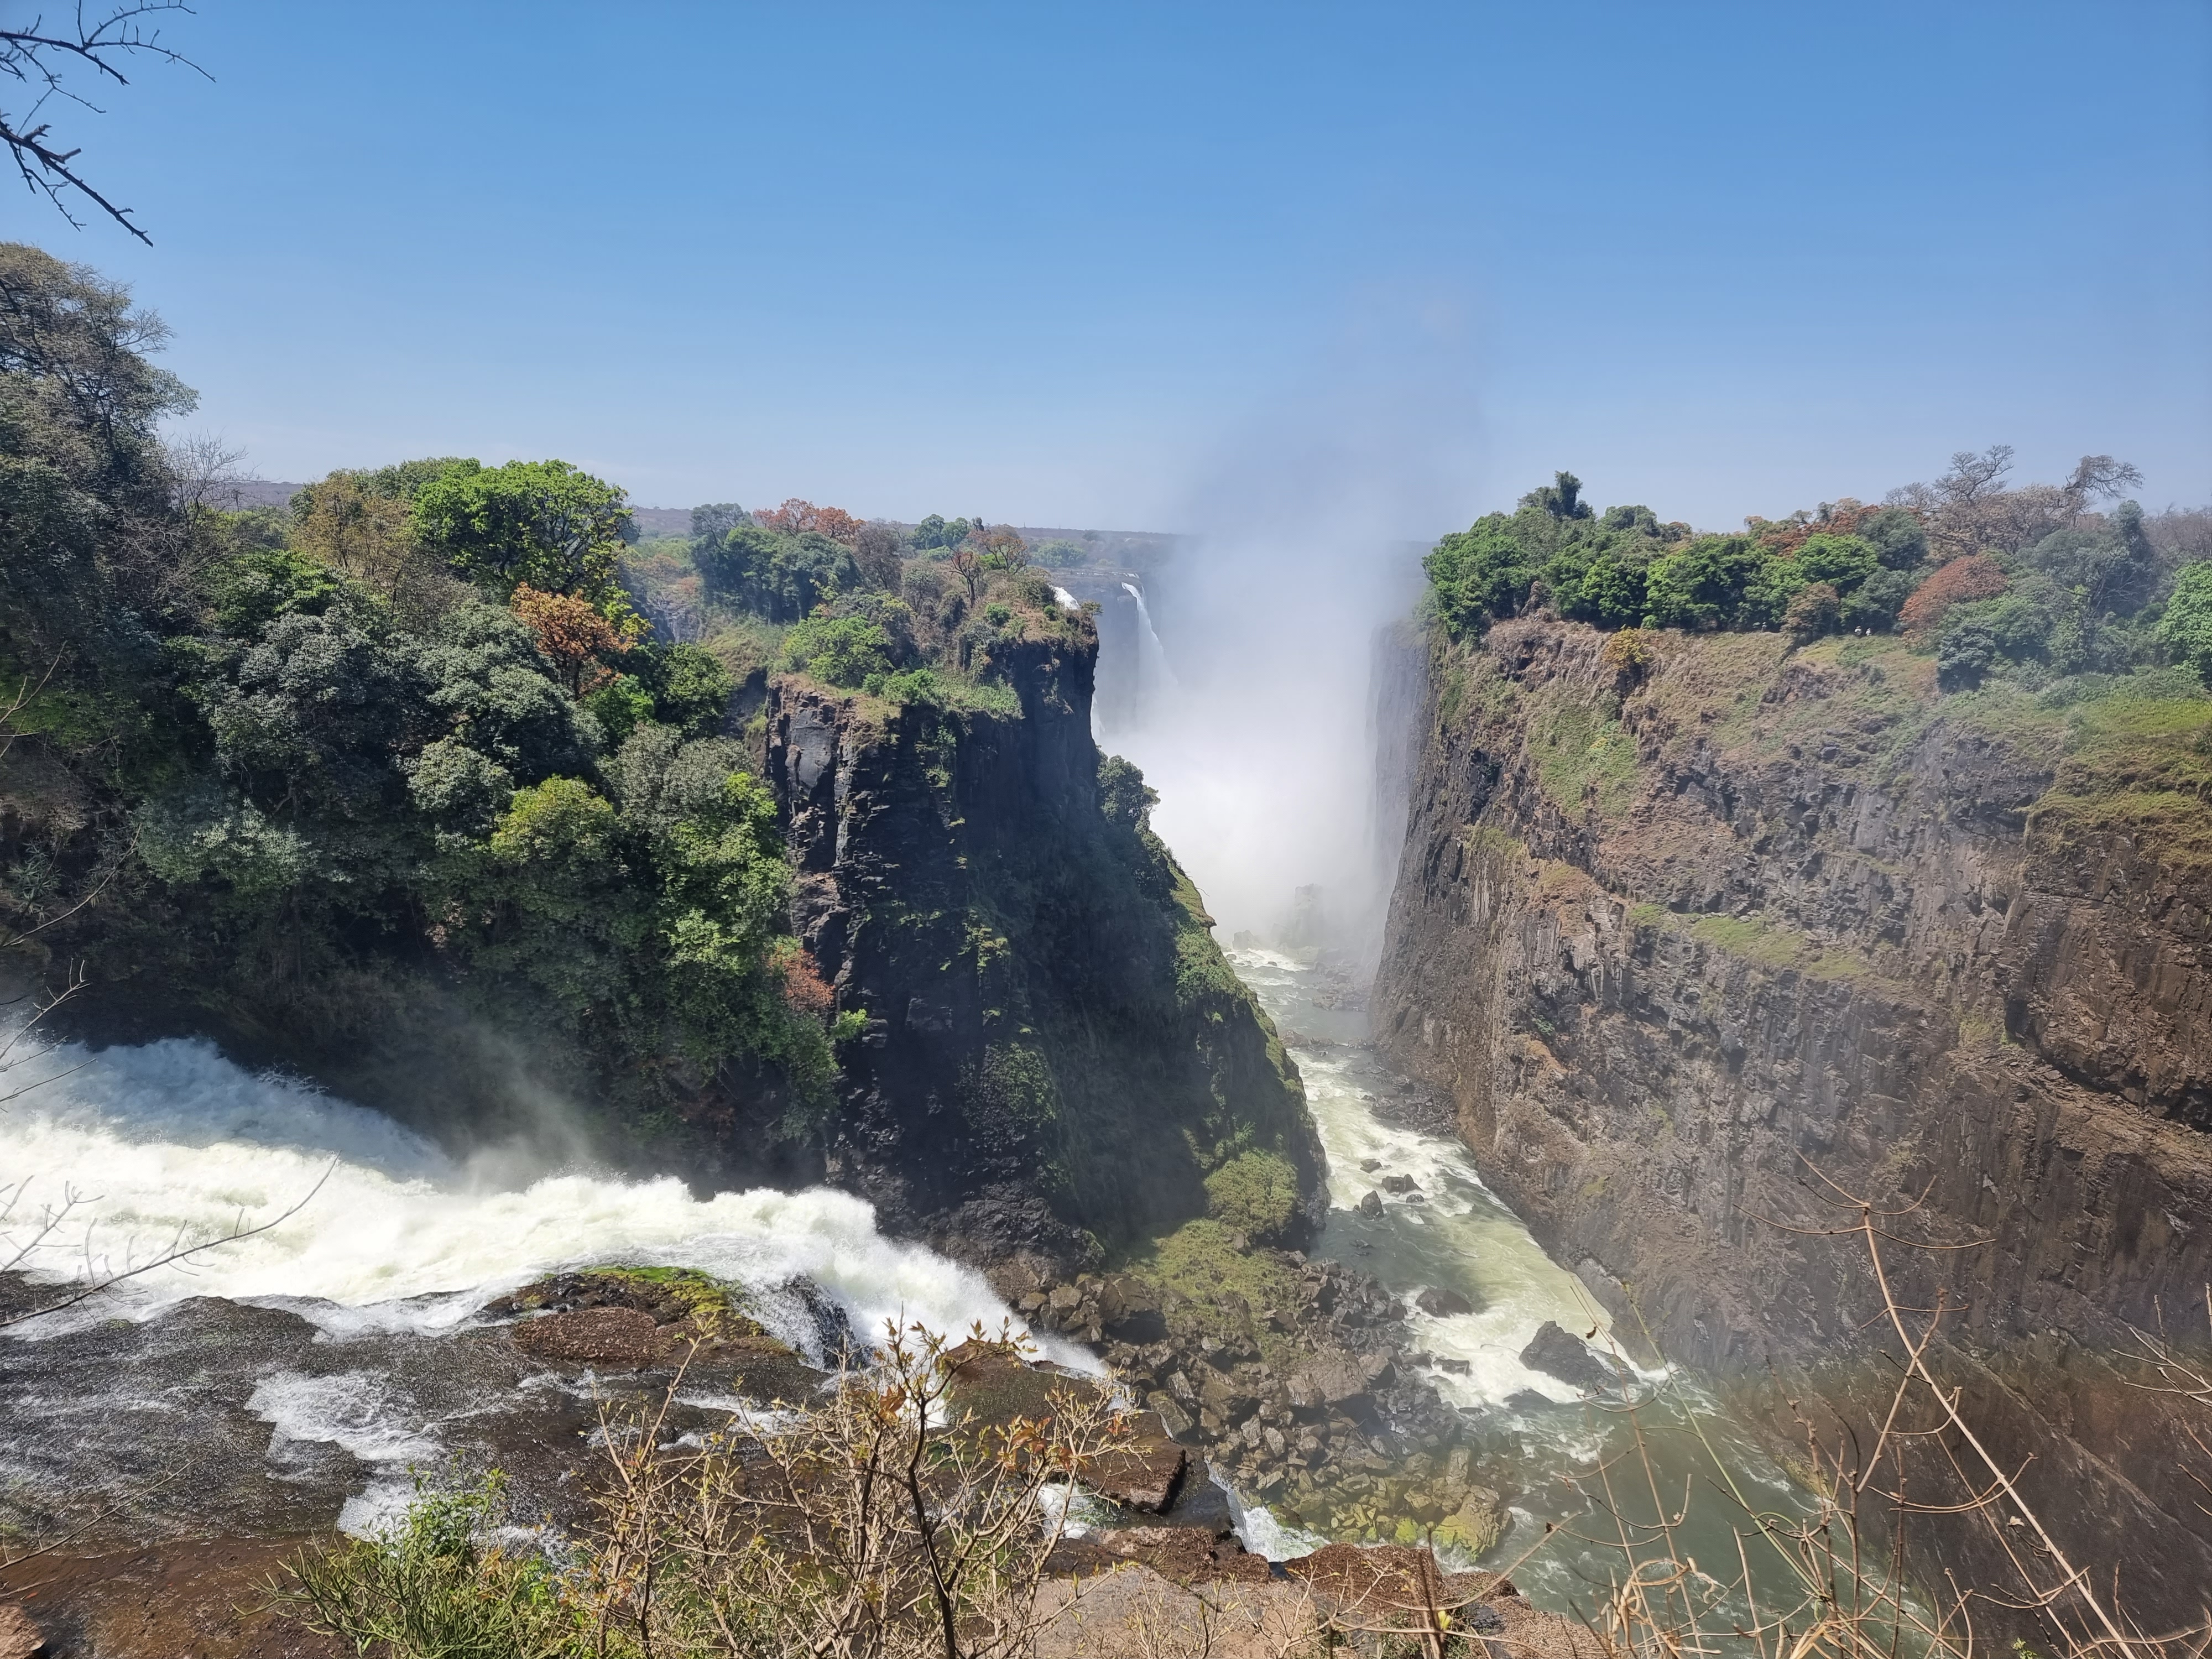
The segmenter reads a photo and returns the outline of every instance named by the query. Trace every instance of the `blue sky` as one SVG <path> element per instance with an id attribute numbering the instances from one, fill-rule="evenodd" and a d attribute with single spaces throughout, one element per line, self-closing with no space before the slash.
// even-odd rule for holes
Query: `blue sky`
<path id="1" fill-rule="evenodd" d="M 563 457 L 606 474 L 648 505 L 806 496 L 864 514 L 1160 527 L 1239 511 L 1280 476 L 1422 535 L 1465 520 L 1567 465 L 1601 501 L 1636 500 L 1709 526 L 1932 476 L 1954 448 L 2014 443 L 2025 476 L 2054 476 L 2086 450 L 2136 460 L 2151 504 L 2212 498 L 2212 6 L 2178 3 L 1672 4 L 562 5 L 204 0 L 168 30 L 216 78 L 156 68 L 64 131 L 96 179 L 139 212 L 154 248 L 13 197 L 0 229 L 122 276 L 177 329 L 169 363 L 204 394 L 194 425 L 226 434 L 272 478 L 431 453 Z"/>

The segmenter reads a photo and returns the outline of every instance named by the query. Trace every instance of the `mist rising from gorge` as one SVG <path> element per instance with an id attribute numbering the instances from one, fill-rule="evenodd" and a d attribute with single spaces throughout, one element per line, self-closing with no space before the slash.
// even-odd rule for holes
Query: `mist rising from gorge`
<path id="1" fill-rule="evenodd" d="M 1469 368 L 1457 343 L 1455 313 L 1432 306 L 1399 307 L 1367 319 L 1324 368 L 1198 466 L 1170 521 L 1190 538 L 1146 592 L 1173 680 L 1143 685 L 1124 727 L 1101 732 L 1105 747 L 1137 763 L 1160 795 L 1153 824 L 1196 880 L 1224 942 L 1243 930 L 1281 938 L 1298 888 L 1317 884 L 1334 945 L 1364 954 L 1376 949 L 1397 853 L 1398 824 L 1375 822 L 1375 743 L 1369 701 L 1377 633 L 1410 613 L 1420 589 L 1419 555 L 1441 531 L 1465 520 L 1475 448 Z"/>

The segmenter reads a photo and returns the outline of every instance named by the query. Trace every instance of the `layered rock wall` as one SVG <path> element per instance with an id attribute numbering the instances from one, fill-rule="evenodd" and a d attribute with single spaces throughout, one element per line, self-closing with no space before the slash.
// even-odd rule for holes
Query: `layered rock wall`
<path id="1" fill-rule="evenodd" d="M 1909 1304 L 1953 1307 L 1943 1362 L 2032 1494 L 2092 1560 L 2119 1565 L 2148 1618 L 2194 1612 L 2181 1588 L 2212 1582 L 2212 1537 L 2192 1475 L 2212 1474 L 2186 1434 L 2203 1407 L 2147 1390 L 2137 1330 L 2178 1330 L 2201 1346 L 2212 1256 L 2212 908 L 2201 877 L 2150 836 L 2031 834 L 2062 751 L 2055 722 L 2016 698 L 1938 699 L 1929 662 L 1887 641 L 1834 641 L 1798 651 L 1778 635 L 1656 636 L 1651 660 L 1617 673 L 1601 656 L 1604 637 L 1578 625 L 1525 620 L 1497 626 L 1481 649 L 1436 647 L 1400 875 L 1374 1000 L 1378 1036 L 1399 1066 L 1448 1095 L 1485 1176 L 1618 1313 L 1644 1320 L 1669 1356 L 1723 1376 L 1812 1380 L 1841 1425 L 1887 1396 L 1865 1322 L 1881 1309 L 1846 1195 L 1917 1210 L 1897 1230 L 1969 1249 L 1933 1255 L 1892 1247 L 1888 1263 Z M 1945 1542 L 1954 1565 L 1993 1547 L 1979 1535 Z"/>
<path id="2" fill-rule="evenodd" d="M 799 880 L 795 926 L 842 1008 L 866 1012 L 867 1034 L 844 1055 L 844 1100 L 830 1133 L 832 1176 L 877 1201 L 887 1224 L 980 1261 L 1028 1252 L 1064 1268 L 1206 1211 L 1203 1177 L 1226 1158 L 1253 1150 L 1278 1155 L 1292 1168 L 1305 1206 L 1325 1202 L 1322 1153 L 1296 1074 L 1267 1019 L 1220 956 L 1194 887 L 1145 823 L 1133 774 L 1103 775 L 1089 720 L 1095 643 L 1053 639 L 1005 652 L 1019 712 L 884 702 L 787 678 L 770 688 L 767 770 L 782 806 Z"/>

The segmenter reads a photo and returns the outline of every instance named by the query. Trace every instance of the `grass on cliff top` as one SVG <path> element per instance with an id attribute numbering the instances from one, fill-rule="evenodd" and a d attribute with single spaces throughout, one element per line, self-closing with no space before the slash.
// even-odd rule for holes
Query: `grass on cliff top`
<path id="1" fill-rule="evenodd" d="M 1300 1305 L 1297 1274 L 1277 1258 L 1237 1245 L 1238 1234 L 1218 1219 L 1197 1218 L 1153 1241 L 1149 1253 L 1129 1261 L 1127 1269 L 1158 1291 L 1173 1291 L 1192 1304 L 1183 1316 L 1206 1334 L 1223 1341 L 1241 1340 L 1244 1331 L 1237 1316 L 1222 1304 L 1225 1294 L 1240 1296 L 1251 1309 L 1252 1328 L 1266 1362 L 1278 1368 L 1298 1357 L 1288 1338 L 1270 1329 L 1262 1316 L 1270 1308 L 1288 1314 Z"/>
<path id="2" fill-rule="evenodd" d="M 2212 873 L 2212 698 L 2186 670 L 2166 670 L 2074 687 L 2062 682 L 2039 701 L 2057 704 L 2065 724 L 2065 750 L 2051 787 L 2030 811 L 2029 836 L 2033 843 L 2063 849 L 2101 835 L 2122 834 L 2179 877 L 2201 878 Z"/>

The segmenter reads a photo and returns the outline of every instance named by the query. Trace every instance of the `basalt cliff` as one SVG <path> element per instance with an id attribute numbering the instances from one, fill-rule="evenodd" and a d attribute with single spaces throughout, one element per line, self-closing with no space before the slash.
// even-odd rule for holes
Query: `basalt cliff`
<path id="1" fill-rule="evenodd" d="M 1273 1235 L 1295 1238 L 1325 1200 L 1321 1149 L 1297 1078 L 1267 1018 L 1221 956 L 1195 888 L 1145 821 L 1151 796 L 1134 769 L 1100 753 L 1090 732 L 1095 633 L 1010 647 L 1004 655 L 1019 710 L 956 709 L 920 702 L 896 705 L 788 676 L 770 689 L 766 758 L 797 877 L 793 927 L 844 1009 L 866 1012 L 866 1035 L 848 1048 L 827 1158 L 831 1177 L 875 1200 L 886 1223 L 975 1261 L 1024 1255 L 1055 1272 L 1097 1264 L 1103 1252 L 1222 1206 L 1206 1180 L 1233 1162 L 1245 1188 L 1274 1186 Z"/>
<path id="2" fill-rule="evenodd" d="M 1398 1066 L 1447 1097 L 1485 1176 L 1604 1302 L 1674 1359 L 1736 1383 L 1785 1421 L 1791 1398 L 1830 1436 L 1887 1401 L 1878 1297 L 1853 1200 L 1900 1212 L 1887 1230 L 1957 1250 L 1883 1246 L 1900 1303 L 1951 1309 L 1937 1346 L 1948 1379 L 2075 1559 L 2117 1570 L 2144 1618 L 2193 1618 L 2212 1560 L 2188 1401 L 2155 1390 L 2141 1332 L 2202 1352 L 2212 1245 L 2212 902 L 2201 788 L 2212 705 L 2181 678 L 1940 696 L 1932 660 L 1885 636 L 1796 647 L 1781 634 L 1650 634 L 1644 659 L 1612 665 L 1601 633 L 1571 622 L 1500 622 L 1480 643 L 1428 646 L 1407 829 L 1373 1006 L 1378 1039 Z M 1951 1566 L 1998 1551 L 1994 1529 L 1977 1522 L 1942 1539 Z"/>

